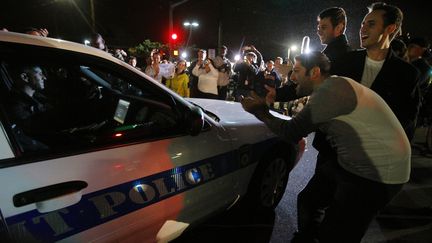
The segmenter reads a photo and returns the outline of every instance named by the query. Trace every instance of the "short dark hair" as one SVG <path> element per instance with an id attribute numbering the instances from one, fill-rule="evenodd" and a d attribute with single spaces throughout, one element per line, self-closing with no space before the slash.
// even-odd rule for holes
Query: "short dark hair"
<path id="1" fill-rule="evenodd" d="M 409 44 L 415 44 L 423 48 L 424 48 L 428 49 L 430 45 L 429 44 L 425 38 L 423 37 L 416 37 L 412 38 L 409 42 Z"/>
<path id="2" fill-rule="evenodd" d="M 342 23 L 344 26 L 343 32 L 345 32 L 347 20 L 345 11 L 343 8 L 339 7 L 332 7 L 324 10 L 318 15 L 319 19 L 330 18 L 331 23 L 333 28 L 337 26 L 338 24 Z"/>
<path id="3" fill-rule="evenodd" d="M 24 29 L 24 33 L 28 33 L 34 31 L 39 32 L 39 29 L 32 27 L 25 27 Z"/>
<path id="4" fill-rule="evenodd" d="M 330 73 L 331 64 L 330 61 L 326 55 L 321 52 L 317 51 L 311 51 L 313 52 L 301 54 L 295 57 L 295 60 L 301 62 L 301 65 L 306 68 L 306 74 L 308 74 L 311 69 L 315 67 L 319 67 L 322 75 L 329 75 Z"/>
<path id="5" fill-rule="evenodd" d="M 257 58 L 257 55 L 253 52 L 248 52 L 244 55 L 247 56 L 255 56 L 253 57 Z"/>
<path id="6" fill-rule="evenodd" d="M 391 41 L 390 46 L 392 50 L 398 53 L 402 53 L 406 52 L 407 48 L 407 46 L 403 40 L 396 38 L 395 39 Z"/>
<path id="7" fill-rule="evenodd" d="M 104 40 L 101 34 L 97 33 L 92 33 L 91 36 L 91 40 L 94 41 L 98 39 L 99 38 L 103 39 Z"/>
<path id="8" fill-rule="evenodd" d="M 383 15 L 384 24 L 384 28 L 394 23 L 397 27 L 397 31 L 392 34 L 391 39 L 399 33 L 401 32 L 401 28 L 403 19 L 403 12 L 397 7 L 393 5 L 388 4 L 381 2 L 375 2 L 368 7 L 370 13 L 371 12 L 377 10 L 381 10 L 385 12 Z"/>

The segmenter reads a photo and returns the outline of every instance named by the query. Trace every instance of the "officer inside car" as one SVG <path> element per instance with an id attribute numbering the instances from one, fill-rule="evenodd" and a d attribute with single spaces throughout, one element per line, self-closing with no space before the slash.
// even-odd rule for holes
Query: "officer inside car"
<path id="1" fill-rule="evenodd" d="M 28 134 L 36 130 L 34 126 L 33 117 L 50 109 L 50 105 L 48 104 L 47 99 L 41 92 L 45 87 L 46 77 L 41 67 L 36 65 L 28 65 L 20 68 L 14 80 L 14 84 L 10 93 L 8 107 L 13 123 L 12 127 L 17 137 L 19 143 L 24 151 L 33 151 L 47 148 L 47 146 L 29 137 Z"/>

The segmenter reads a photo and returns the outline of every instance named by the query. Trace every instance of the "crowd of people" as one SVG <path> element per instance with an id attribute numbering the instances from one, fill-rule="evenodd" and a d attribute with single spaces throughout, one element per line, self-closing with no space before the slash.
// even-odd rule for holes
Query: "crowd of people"
<path id="1" fill-rule="evenodd" d="M 187 97 L 240 101 L 244 109 L 263 121 L 272 131 L 287 140 L 295 142 L 315 131 L 313 145 L 318 151 L 315 173 L 307 185 L 298 196 L 298 231 L 291 242 L 360 242 L 371 221 L 400 190 L 409 179 L 411 152 L 410 142 L 417 126 L 430 122 L 432 113 L 431 66 L 431 56 L 426 38 L 417 37 L 408 39 L 401 38 L 403 14 L 399 8 L 393 5 L 377 2 L 368 7 L 369 11 L 364 18 L 359 29 L 361 50 L 352 50 L 346 35 L 347 17 L 344 9 L 337 7 L 325 9 L 317 15 L 317 34 L 324 48 L 320 53 L 316 51 L 295 57 L 295 64 L 280 57 L 265 59 L 254 45 L 247 45 L 241 48 L 243 58 L 234 62 L 227 59 L 227 46 L 219 46 L 217 56 L 209 58 L 205 49 L 197 49 L 196 58 L 188 67 L 186 60 L 167 61 L 162 59 L 161 53 L 157 50 L 152 51 L 145 67 L 139 68 L 136 57 L 130 56 L 121 49 L 109 50 L 101 34 L 93 34 L 91 46 L 107 52 L 137 68 L 182 96 Z M 289 102 L 293 107 L 287 111 L 294 117 L 290 120 L 283 120 L 272 115 L 269 111 L 275 102 Z M 48 36 L 47 29 L 29 29 L 26 33 L 41 36 Z"/>
<path id="2" fill-rule="evenodd" d="M 378 2 L 371 5 L 359 28 L 361 50 L 351 50 L 345 32 L 347 21 L 346 13 L 342 8 L 336 7 L 326 9 L 317 16 L 317 32 L 322 44 L 327 47 L 321 52 L 297 55 L 290 79 L 296 84 L 275 89 L 267 86 L 268 93 L 264 98 L 254 93 L 241 101 L 243 108 L 265 123 L 272 131 L 287 140 L 295 142 L 315 131 L 313 145 L 318 151 L 317 161 L 314 175 L 298 196 L 298 230 L 291 242 L 360 242 L 373 218 L 392 200 L 410 178 L 411 158 L 411 148 L 410 143 L 419 118 L 419 108 L 427 106 L 427 96 L 432 69 L 427 61 L 428 44 L 416 38 L 411 39 L 406 49 L 399 52 L 399 58 L 389 45 L 400 35 L 403 18 L 403 13 L 398 7 Z M 304 103 L 291 120 L 283 120 L 272 115 L 269 111 L 269 104 L 275 101 L 285 101 L 294 100 L 301 98 Z M 414 63 L 420 59 L 422 64 Z"/>

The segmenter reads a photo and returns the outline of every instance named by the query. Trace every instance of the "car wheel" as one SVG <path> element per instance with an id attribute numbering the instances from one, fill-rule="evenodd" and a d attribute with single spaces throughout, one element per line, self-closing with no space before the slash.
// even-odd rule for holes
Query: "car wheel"
<path id="1" fill-rule="evenodd" d="M 246 197 L 246 203 L 254 207 L 259 210 L 263 210 L 274 209 L 278 204 L 282 198 L 286 188 L 290 171 L 290 167 L 287 160 L 288 156 L 286 156 L 282 153 L 277 153 L 260 162 L 257 167 L 248 190 L 248 193 Z"/>

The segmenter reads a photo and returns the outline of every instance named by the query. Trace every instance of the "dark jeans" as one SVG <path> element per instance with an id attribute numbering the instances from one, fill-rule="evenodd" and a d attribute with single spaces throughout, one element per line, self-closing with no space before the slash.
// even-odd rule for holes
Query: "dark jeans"
<path id="1" fill-rule="evenodd" d="M 298 225 L 299 233 L 294 237 L 292 242 L 316 242 L 318 239 L 320 243 L 327 242 L 331 243 L 346 242 L 354 243 L 360 242 L 370 223 L 376 215 L 402 188 L 403 184 L 385 184 L 369 180 L 353 174 L 341 168 L 335 160 L 319 163 L 314 175 L 307 185 L 298 196 Z M 325 158 L 318 158 L 324 161 Z"/>
<path id="2" fill-rule="evenodd" d="M 241 100 L 242 95 L 244 97 L 248 97 L 250 95 L 250 91 L 252 90 L 246 89 L 236 89 L 235 92 L 234 97 L 235 95 L 235 101 L 241 101 Z"/>
<path id="3" fill-rule="evenodd" d="M 193 98 L 197 98 L 198 96 L 199 91 L 198 88 L 198 78 L 193 78 L 191 75 L 189 85 L 190 93 L 190 97 Z"/>
<path id="4" fill-rule="evenodd" d="M 227 96 L 228 87 L 227 85 L 225 86 L 218 86 L 218 95 L 220 100 L 226 100 Z"/>
<path id="5" fill-rule="evenodd" d="M 199 90 L 198 90 L 196 98 L 214 99 L 218 99 L 218 95 L 210 93 L 206 93 L 202 92 Z"/>

